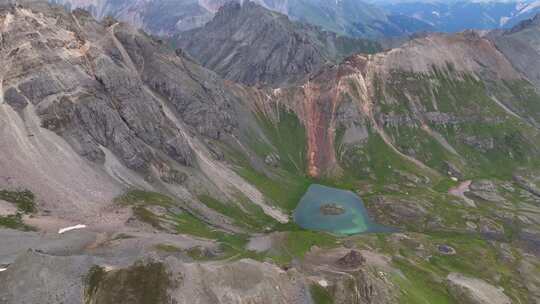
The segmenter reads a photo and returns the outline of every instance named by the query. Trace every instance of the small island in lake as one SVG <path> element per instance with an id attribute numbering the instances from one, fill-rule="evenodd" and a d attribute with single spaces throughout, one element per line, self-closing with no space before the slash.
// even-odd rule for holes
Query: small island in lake
<path id="1" fill-rule="evenodd" d="M 346 211 L 344 207 L 339 205 L 335 203 L 328 203 L 320 206 L 320 210 L 323 215 L 340 215 L 344 213 Z"/>

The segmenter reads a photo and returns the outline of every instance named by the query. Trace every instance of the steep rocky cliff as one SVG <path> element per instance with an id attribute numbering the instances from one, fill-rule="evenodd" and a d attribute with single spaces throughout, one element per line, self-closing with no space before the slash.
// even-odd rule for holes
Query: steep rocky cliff
<path id="1" fill-rule="evenodd" d="M 266 206 L 264 196 L 221 162 L 218 142 L 235 141 L 239 126 L 250 121 L 250 114 L 245 111 L 241 100 L 231 94 L 217 76 L 164 46 L 161 42 L 122 24 L 100 24 L 82 10 L 69 15 L 60 8 L 33 5 L 31 9 L 24 6 L 11 6 L 2 10 L 2 61 L 5 65 L 2 71 L 2 142 L 13 143 L 4 147 L 0 163 L 3 172 L 2 187 L 26 187 L 38 194 L 45 203 L 43 208 L 69 217 L 83 219 L 90 213 L 100 212 L 104 202 L 109 201 L 129 188 L 135 187 L 149 190 L 170 191 L 189 204 L 202 194 L 245 195 L 282 221 L 288 220 L 281 212 Z"/>
<path id="2" fill-rule="evenodd" d="M 540 55 L 540 14 L 532 19 L 524 21 L 513 28 L 505 31 L 498 31 L 490 33 L 490 37 L 494 42 L 496 46 L 512 63 L 517 69 L 527 76 L 529 80 L 533 82 L 537 87 L 540 86 L 540 63 L 538 59 Z"/>

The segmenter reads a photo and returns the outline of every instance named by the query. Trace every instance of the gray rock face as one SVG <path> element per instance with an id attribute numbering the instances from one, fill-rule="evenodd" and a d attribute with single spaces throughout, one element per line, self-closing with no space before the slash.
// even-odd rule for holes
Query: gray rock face
<path id="1" fill-rule="evenodd" d="M 505 202 L 505 198 L 500 195 L 498 191 L 497 186 L 494 182 L 487 180 L 481 180 L 479 181 L 474 181 L 470 186 L 470 195 L 489 202 L 501 203 Z"/>
<path id="2" fill-rule="evenodd" d="M 30 250 L 28 253 L 20 256 L 8 270 L 0 274 L 0 304 L 23 303 L 68 303 L 73 304 L 82 302 L 84 287 L 84 277 L 89 269 L 95 262 L 94 258 L 87 256 L 74 256 L 66 257 L 45 255 Z"/>
<path id="3" fill-rule="evenodd" d="M 87 220 L 90 212 L 96 213 L 116 196 L 131 187 L 162 191 L 166 189 L 185 200 L 191 200 L 190 192 L 206 189 L 213 193 L 245 191 L 252 200 L 264 205 L 263 196 L 223 164 L 217 164 L 225 159 L 218 146 L 237 132 L 240 121 L 248 122 L 252 119 L 243 99 L 235 95 L 222 79 L 161 42 L 127 25 L 108 21 L 99 24 L 88 12 L 77 10 L 70 14 L 60 7 L 49 6 L 46 2 L 20 1 L 18 6 L 8 5 L 0 11 L 2 26 L 0 60 L 5 68 L 0 71 L 2 98 L 0 102 L 0 125 L 3 130 L 0 141 L 16 143 L 2 149 L 0 160 L 1 187 L 22 187 L 31 189 L 43 202 L 43 207 L 52 210 L 53 216 L 63 212 L 68 219 L 74 216 Z"/>
<path id="4" fill-rule="evenodd" d="M 259 84 L 266 84 L 274 86 L 283 86 L 299 80 L 311 72 L 315 72 L 325 64 L 337 61 L 351 54 L 361 52 L 372 52 L 378 49 L 378 44 L 364 40 L 345 38 L 309 25 L 292 22 L 284 15 L 270 11 L 252 2 L 247 2 L 242 5 L 235 3 L 228 3 L 220 9 L 213 20 L 201 28 L 182 33 L 175 39 L 177 46 L 185 50 L 205 66 L 215 71 L 225 78 L 250 85 Z"/>
<path id="5" fill-rule="evenodd" d="M 530 193 L 538 197 L 540 197 L 540 189 L 534 183 L 530 181 L 526 178 L 517 174 L 513 177 L 516 183 L 521 187 Z"/>
<path id="6" fill-rule="evenodd" d="M 52 0 L 49 2 L 61 5 L 73 10 L 79 8 L 87 10 L 96 18 L 101 19 L 110 16 L 122 21 L 127 22 L 144 30 L 153 34 L 170 35 L 178 31 L 189 30 L 196 27 L 200 27 L 211 19 L 215 10 L 223 0 L 200 1 L 196 0 L 177 0 L 173 1 L 167 0 L 150 1 L 136 0 L 125 1 L 105 0 Z"/>
<path id="7" fill-rule="evenodd" d="M 500 32 L 492 32 L 491 39 L 500 51 L 505 54 L 515 67 L 525 75 L 538 87 L 540 87 L 540 62 L 538 59 L 540 55 L 540 15 L 536 15 L 536 17 L 532 19 L 524 21 L 509 30 Z"/>
<path id="8" fill-rule="evenodd" d="M 18 108 L 24 107 L 26 100 L 35 107 L 44 127 L 50 129 L 73 143 L 80 154 L 93 161 L 104 162 L 105 156 L 100 147 L 106 147 L 115 153 L 130 168 L 136 170 L 147 170 L 152 162 L 159 163 L 158 156 L 151 150 L 156 149 L 164 151 L 168 156 L 184 165 L 193 165 L 193 157 L 184 137 L 176 130 L 173 123 L 167 119 L 155 98 L 149 91 L 145 89 L 145 85 L 116 44 L 117 39 L 113 28 L 107 29 L 82 12 L 72 17 L 54 10 L 47 13 L 58 13 L 63 25 L 56 27 L 51 19 L 35 17 L 22 17 L 23 11 L 16 9 L 9 13 L 15 20 L 10 26 L 10 30 L 4 37 L 4 45 L 10 50 L 18 50 L 15 55 L 12 51 L 7 55 L 12 62 L 4 77 L 4 81 L 10 88 L 6 91 L 9 103 Z M 43 44 L 50 39 L 56 39 L 66 46 L 73 44 L 77 48 L 61 47 L 54 49 L 45 48 Z M 41 27 L 41 31 L 49 31 L 50 35 L 32 35 Z M 149 43 L 149 38 L 140 35 L 141 42 L 145 40 Z M 30 48 L 26 48 L 22 44 L 30 42 Z M 100 41 L 94 40 L 99 36 L 105 37 Z M 33 56 L 32 66 L 27 66 Z M 85 28 L 77 28 L 75 22 Z"/>
<path id="9" fill-rule="evenodd" d="M 509 304 L 513 302 L 502 292 L 502 290 L 482 280 L 465 276 L 458 273 L 452 273 L 447 276 L 450 293 L 465 303 L 476 304 Z"/>

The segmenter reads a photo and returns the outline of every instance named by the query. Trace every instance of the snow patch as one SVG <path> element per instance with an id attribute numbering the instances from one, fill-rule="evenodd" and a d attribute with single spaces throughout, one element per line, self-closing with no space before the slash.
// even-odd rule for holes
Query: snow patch
<path id="1" fill-rule="evenodd" d="M 79 224 L 79 225 L 72 226 L 60 229 L 58 232 L 60 234 L 62 234 L 66 232 L 74 230 L 83 229 L 87 227 L 87 226 L 83 224 Z"/>

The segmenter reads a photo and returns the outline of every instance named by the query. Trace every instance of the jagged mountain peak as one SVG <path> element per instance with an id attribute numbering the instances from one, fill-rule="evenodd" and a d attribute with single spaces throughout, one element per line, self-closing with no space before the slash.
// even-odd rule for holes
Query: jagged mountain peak
<path id="1" fill-rule="evenodd" d="M 201 28 L 179 34 L 175 39 L 177 46 L 182 48 L 204 65 L 227 79 L 251 85 L 258 84 L 267 84 L 273 86 L 287 86 L 299 81 L 309 73 L 314 72 L 325 64 L 339 61 L 346 56 L 356 52 L 373 52 L 379 48 L 377 43 L 365 40 L 348 38 L 324 31 L 318 27 L 290 21 L 287 16 L 269 10 L 253 2 L 246 2 L 242 5 L 235 3 L 230 3 L 222 7 L 213 20 Z"/>
<path id="2" fill-rule="evenodd" d="M 506 31 L 494 31 L 487 36 L 491 39 L 496 46 L 510 61 L 516 69 L 517 69 L 533 83 L 540 87 L 540 75 L 538 71 L 540 68 L 540 62 L 536 59 L 540 54 L 540 13 L 533 18 L 522 22 L 511 29 Z"/>
<path id="3" fill-rule="evenodd" d="M 540 13 L 538 13 L 532 18 L 522 21 L 507 31 L 508 33 L 512 33 L 520 31 L 526 29 L 530 27 L 536 27 L 540 26 Z"/>

